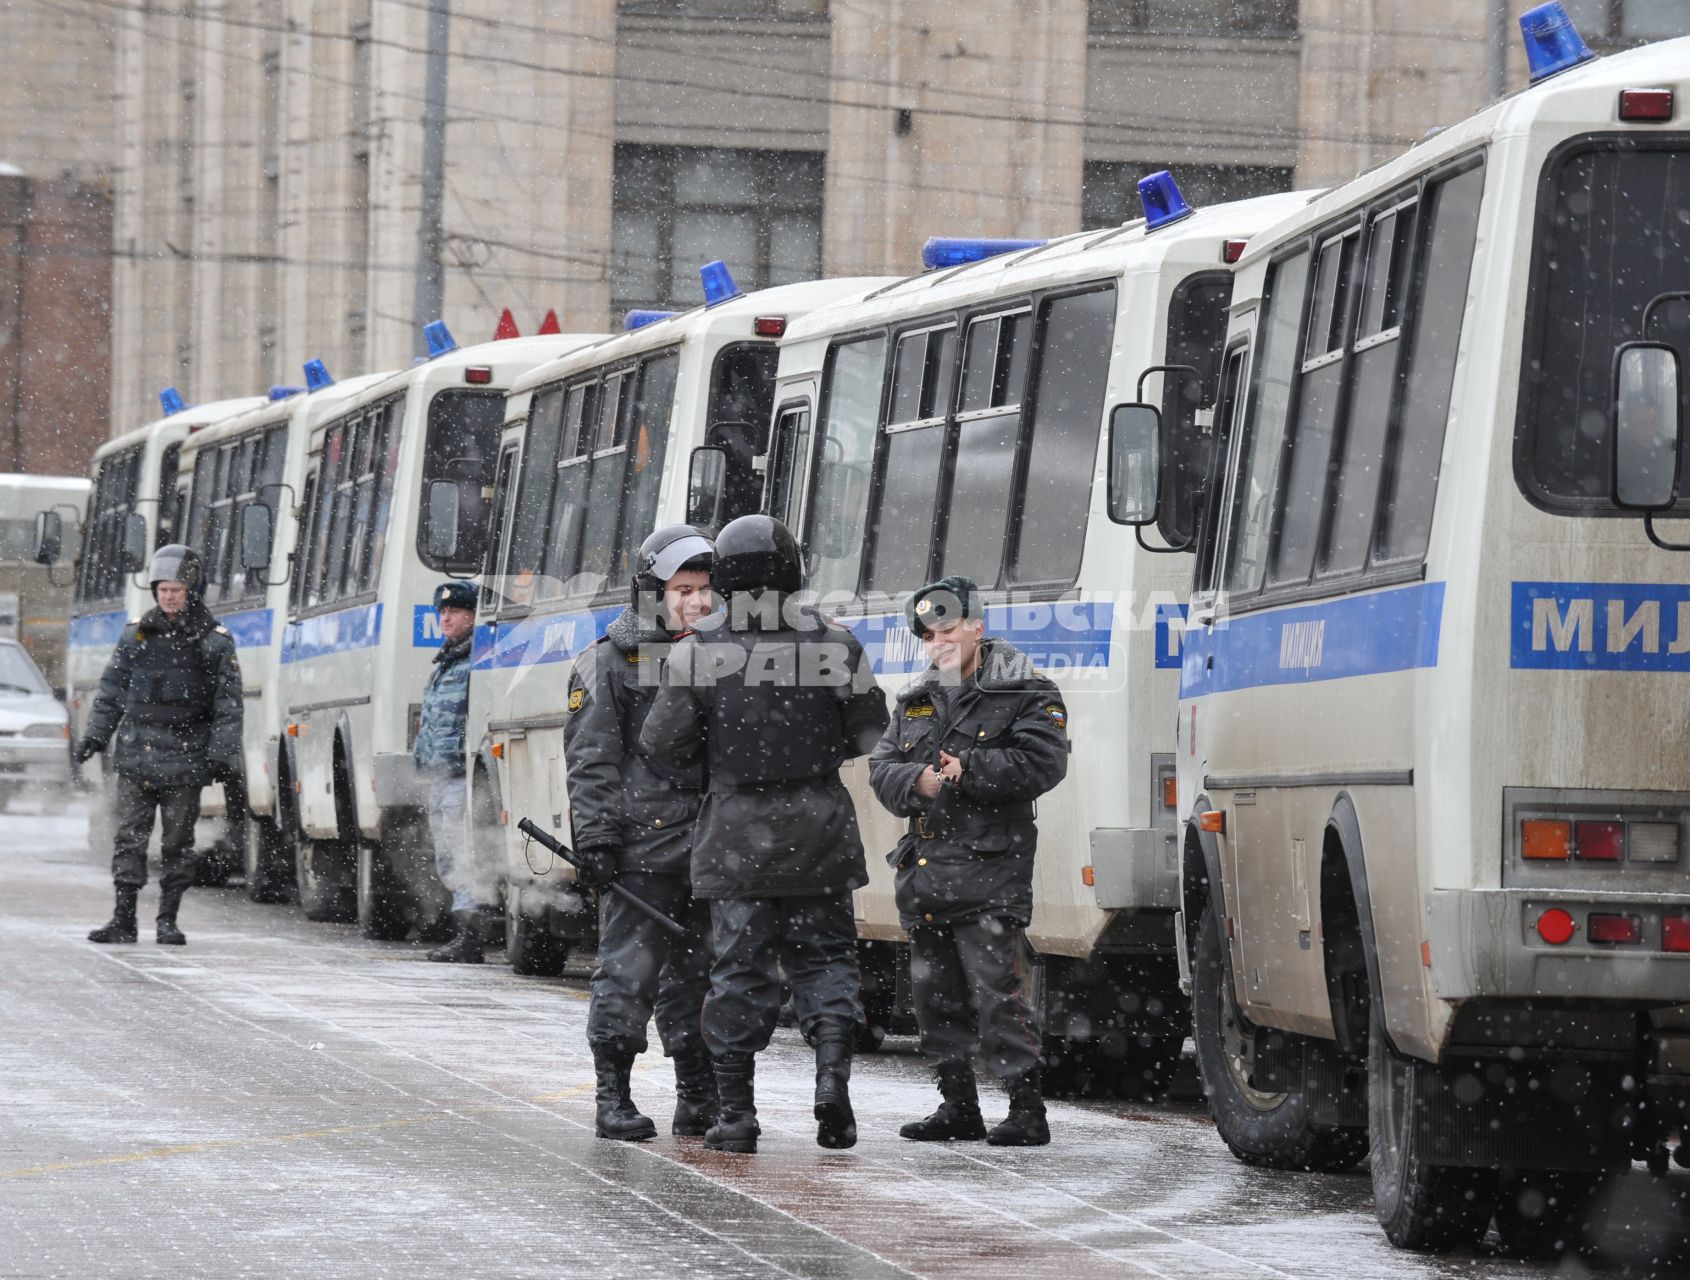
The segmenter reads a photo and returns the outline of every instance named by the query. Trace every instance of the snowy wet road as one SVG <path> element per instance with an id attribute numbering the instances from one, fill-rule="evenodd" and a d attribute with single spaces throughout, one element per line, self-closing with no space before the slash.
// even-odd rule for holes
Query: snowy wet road
<path id="1" fill-rule="evenodd" d="M 1366 1178 L 1263 1173 L 1234 1162 L 1195 1101 L 1150 1108 L 1116 1103 L 1052 1104 L 1053 1147 L 1037 1151 L 920 1147 L 897 1139 L 896 1125 L 931 1108 L 926 1072 L 909 1051 L 859 1059 L 853 1090 L 863 1139 L 852 1153 L 826 1153 L 813 1144 L 808 1053 L 786 1030 L 758 1064 L 763 1153 L 728 1157 L 668 1136 L 632 1147 L 594 1139 L 582 984 L 519 978 L 499 963 L 467 969 L 426 963 L 418 946 L 367 943 L 351 928 L 308 924 L 295 909 L 253 906 L 236 890 L 194 890 L 184 907 L 185 951 L 149 942 L 154 889 L 144 893 L 142 944 L 99 949 L 82 938 L 110 909 L 107 869 L 85 849 L 82 819 L 5 815 L 0 831 L 0 1275 L 640 1275 L 1284 1277 L 1580 1276 L 1587 1264 L 1534 1265 L 1481 1253 L 1430 1259 L 1390 1251 L 1373 1220 Z M 1621 1184 L 1606 1274 L 1690 1275 L 1683 1250 L 1690 1172 L 1657 1182 L 1640 1172 Z M 649 1054 L 636 1069 L 636 1097 L 665 1131 L 673 1081 L 666 1061 Z"/>

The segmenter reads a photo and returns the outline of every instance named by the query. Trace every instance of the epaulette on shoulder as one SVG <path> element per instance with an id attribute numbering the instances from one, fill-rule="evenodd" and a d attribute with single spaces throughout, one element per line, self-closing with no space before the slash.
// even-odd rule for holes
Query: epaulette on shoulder
<path id="1" fill-rule="evenodd" d="M 231 632 L 222 624 L 216 624 L 213 629 L 215 633 L 225 636 L 230 636 Z"/>

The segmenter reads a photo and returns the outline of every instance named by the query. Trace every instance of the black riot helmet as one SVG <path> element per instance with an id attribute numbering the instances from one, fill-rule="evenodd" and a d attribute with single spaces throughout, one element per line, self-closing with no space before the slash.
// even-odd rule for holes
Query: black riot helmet
<path id="1" fill-rule="evenodd" d="M 155 598 L 157 584 L 164 582 L 182 582 L 188 589 L 190 599 L 202 598 L 205 587 L 205 577 L 201 556 L 190 547 L 180 544 L 168 544 L 157 549 L 150 563 L 148 576 Z"/>
<path id="2" fill-rule="evenodd" d="M 637 604 L 642 592 L 661 592 L 672 577 L 683 569 L 711 570 L 715 555 L 715 547 L 711 541 L 692 526 L 683 524 L 663 526 L 650 534 L 641 545 L 635 557 L 632 584 L 633 599 Z"/>
<path id="3" fill-rule="evenodd" d="M 799 591 L 803 587 L 804 574 L 802 556 L 796 539 L 782 522 L 770 516 L 755 514 L 735 518 L 723 528 L 716 539 L 716 559 L 712 575 L 713 586 L 723 595 L 739 592 L 766 590 L 787 593 Z"/>

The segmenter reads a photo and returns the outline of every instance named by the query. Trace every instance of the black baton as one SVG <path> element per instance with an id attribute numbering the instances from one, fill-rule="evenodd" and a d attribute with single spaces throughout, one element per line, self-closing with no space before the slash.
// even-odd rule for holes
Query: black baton
<path id="1" fill-rule="evenodd" d="M 604 888 L 647 915 L 668 931 L 682 937 L 687 931 L 685 927 L 615 881 L 611 882 Z M 526 836 L 542 845 L 564 861 L 579 869 L 580 865 L 569 848 L 528 819 L 523 817 L 518 824 L 518 830 Z"/>

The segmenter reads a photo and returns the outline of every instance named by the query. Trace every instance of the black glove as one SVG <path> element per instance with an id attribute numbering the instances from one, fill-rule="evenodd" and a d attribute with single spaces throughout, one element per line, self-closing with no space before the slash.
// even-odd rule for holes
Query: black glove
<path id="1" fill-rule="evenodd" d="M 105 744 L 85 736 L 77 745 L 74 750 L 74 759 L 79 764 L 83 764 L 90 760 L 93 756 L 102 752 L 105 748 Z"/>
<path id="2" fill-rule="evenodd" d="M 236 782 L 241 776 L 241 771 L 237 767 L 226 762 L 213 760 L 209 764 L 209 771 L 212 781 L 227 784 Z"/>
<path id="3" fill-rule="evenodd" d="M 618 873 L 621 848 L 614 844 L 603 844 L 575 850 L 577 882 L 589 888 L 602 889 L 612 883 Z"/>

